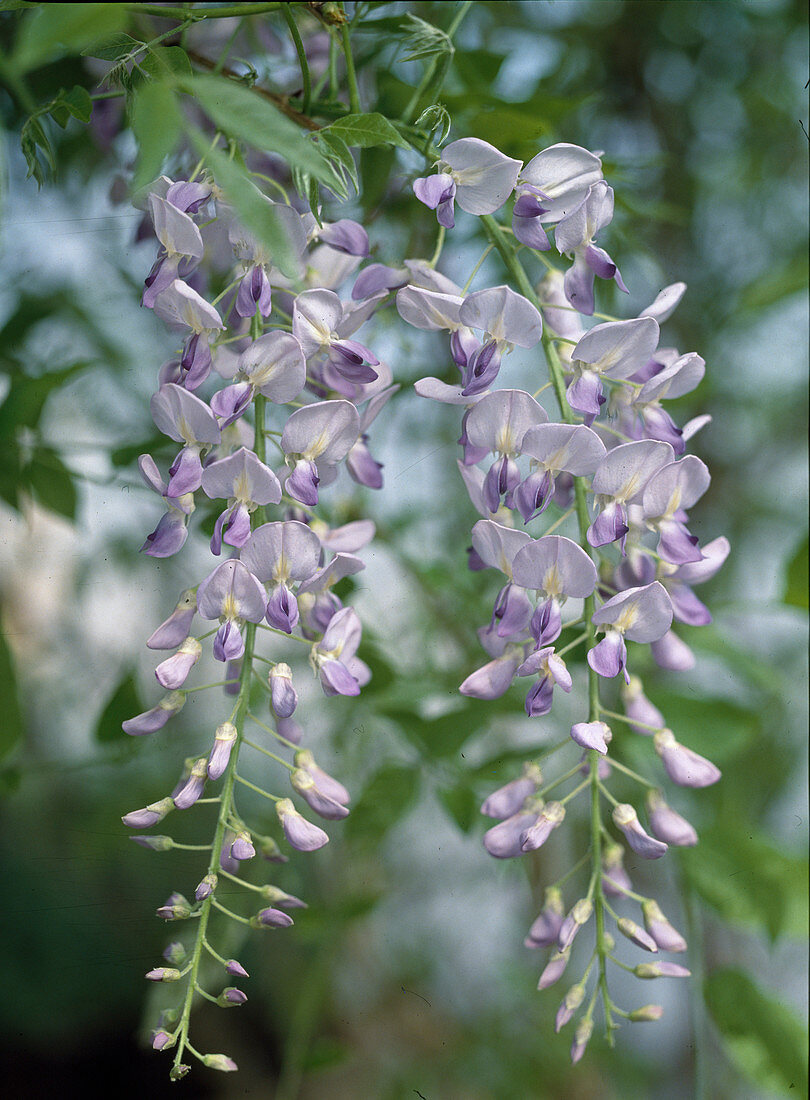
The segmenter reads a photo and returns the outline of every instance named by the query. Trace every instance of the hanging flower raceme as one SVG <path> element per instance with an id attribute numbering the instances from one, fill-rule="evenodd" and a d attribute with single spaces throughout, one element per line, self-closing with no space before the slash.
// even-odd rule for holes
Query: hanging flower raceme
<path id="1" fill-rule="evenodd" d="M 315 510 L 343 461 L 354 480 L 378 487 L 381 467 L 368 453 L 368 430 L 396 389 L 389 369 L 350 336 L 371 316 L 385 294 L 344 304 L 332 290 L 369 252 L 364 228 L 344 218 L 320 226 L 285 204 L 268 203 L 276 227 L 288 238 L 288 263 L 304 287 L 322 271 L 325 280 L 293 299 L 294 333 L 286 330 L 291 279 L 274 268 L 270 251 L 220 207 L 240 268 L 228 292 L 237 331 L 228 334 L 217 309 L 180 277 L 205 260 L 205 238 L 194 218 L 202 206 L 215 207 L 214 190 L 202 182 L 161 180 L 151 190 L 148 201 L 161 251 L 143 299 L 184 340 L 181 356 L 163 365 L 150 409 L 159 431 L 182 447 L 170 463 L 165 481 L 153 457 L 142 454 L 138 464 L 147 487 L 160 496 L 165 512 L 142 549 L 153 558 L 177 554 L 189 536 L 189 520 L 202 503 L 213 527 L 208 574 L 193 579 L 172 613 L 148 638 L 149 648 L 166 651 L 154 674 L 165 694 L 155 705 L 122 724 L 132 737 L 156 733 L 181 711 L 190 692 L 222 687 L 226 712 L 212 722 L 201 754 L 188 757 L 173 791 L 122 817 L 129 829 L 150 830 L 174 811 L 193 813 L 204 803 L 218 804 L 213 842 L 203 845 L 176 844 L 171 836 L 145 833 L 132 838 L 149 851 L 209 851 L 209 863 L 187 896 L 175 891 L 157 913 L 163 920 L 192 922 L 197 937 L 191 945 L 173 944 L 147 978 L 183 989 L 181 1008 L 165 1012 L 153 1034 L 154 1049 L 176 1051 L 172 1080 L 189 1071 L 180 1059 L 189 1049 L 206 1065 L 226 1072 L 237 1067 L 226 1055 L 198 1055 L 188 1040 L 188 1021 L 198 990 L 223 1009 L 246 1002 L 244 991 L 228 984 L 216 994 L 202 990 L 200 960 L 209 954 L 222 964 L 225 981 L 249 978 L 245 967 L 215 950 L 215 913 L 255 929 L 281 930 L 294 924 L 286 910 L 306 904 L 274 884 L 247 882 L 253 864 L 288 862 L 282 845 L 303 853 L 322 848 L 330 837 L 295 805 L 335 823 L 349 814 L 349 792 L 300 745 L 308 732 L 296 685 L 306 644 L 325 695 L 357 695 L 371 672 L 357 654 L 362 630 L 359 617 L 331 591 L 337 582 L 365 568 L 357 554 L 374 536 L 374 523 L 362 519 L 334 528 Z M 272 791 L 244 778 L 252 748 L 288 769 L 281 791 Z M 240 805 L 245 786 L 276 804 L 276 815 L 270 827 Z M 213 656 L 225 669 L 215 683 L 189 686 L 195 672 Z M 290 468 L 283 485 L 268 462 L 268 443 L 278 447 Z M 254 686 L 267 692 L 271 726 L 255 714 Z M 263 640 L 272 646 L 272 658 L 258 651 Z M 214 783 L 221 783 L 219 795 L 204 797 Z M 219 388 L 208 382 L 214 361 Z M 245 735 L 249 723 L 256 727 L 253 741 Z M 340 397 L 312 402 L 311 394 Z M 205 383 L 206 401 L 193 392 Z M 275 753 L 258 743 L 269 737 Z M 266 901 L 257 912 L 255 891 Z M 196 286 L 206 286 L 203 267 Z M 203 629 L 190 633 L 195 617 Z M 261 677 L 256 661 L 267 662 Z M 427 285 L 442 284 L 423 274 Z M 233 556 L 220 560 L 226 546 Z"/>
<path id="2" fill-rule="evenodd" d="M 450 333 L 449 354 L 461 376 L 457 386 L 435 377 L 421 378 L 414 387 L 420 396 L 463 408 L 458 468 L 479 520 L 473 528 L 468 564 L 475 571 L 499 570 L 507 579 L 496 595 L 491 622 L 477 632 L 490 660 L 466 677 L 458 690 L 471 699 L 490 700 L 506 695 L 517 676 L 535 679 L 523 703 L 528 717 L 544 719 L 543 755 L 575 746 L 573 765 L 556 777 L 530 760 L 483 801 L 482 813 L 498 822 L 487 828 L 482 842 L 490 855 L 506 860 L 555 842 L 554 836 L 587 791 L 590 843 L 579 861 L 556 882 L 546 883 L 544 906 L 528 933 L 526 947 L 551 949 L 537 986 L 544 990 L 559 980 L 574 958 L 583 929 L 594 928 L 595 946 L 584 953 L 585 972 L 567 991 L 556 1014 L 556 1031 L 577 1018 L 570 1058 L 582 1059 L 593 1030 L 595 1005 L 601 992 L 608 1034 L 618 1013 L 629 1021 L 658 1020 L 660 1005 L 622 1011 L 610 999 L 607 976 L 617 933 L 644 952 L 683 951 L 688 947 L 652 899 L 639 895 L 624 865 L 624 854 L 657 861 L 673 846 L 693 846 L 699 838 L 690 823 L 669 805 L 660 780 L 698 789 L 720 779 L 714 764 L 679 741 L 628 666 L 627 641 L 649 646 L 654 661 L 667 668 L 687 668 L 693 657 L 671 628 L 673 620 L 700 626 L 711 617 L 690 586 L 712 577 L 729 551 L 723 537 L 700 547 L 688 527 L 687 512 L 709 487 L 708 470 L 685 447 L 707 417 L 678 428 L 664 407 L 667 400 L 692 391 L 703 377 L 705 363 L 698 355 L 659 347 L 660 329 L 684 295 L 685 283 L 669 285 L 633 320 L 610 320 L 585 330 L 582 318 L 594 313 L 594 278 L 612 279 L 625 291 L 617 265 L 596 241 L 613 217 L 613 191 L 603 178 L 600 157 L 580 147 L 564 144 L 542 150 L 516 176 L 512 229 L 515 240 L 535 251 L 548 251 L 550 226 L 558 252 L 574 257 L 568 272 L 549 271 L 531 298 L 531 275 L 521 270 L 522 256 L 490 216 L 483 231 L 522 291 L 503 286 L 463 294 L 464 272 L 446 286 L 405 285 L 396 293 L 399 316 L 417 329 Z M 446 150 L 438 175 L 415 181 L 414 191 L 446 227 L 453 225 L 452 202 L 462 202 L 464 177 L 449 166 L 461 139 Z M 532 347 L 542 340 L 549 381 L 540 376 L 524 389 L 493 389 L 509 345 Z M 571 694 L 574 707 L 579 675 L 588 679 L 588 694 L 561 742 L 553 743 L 554 687 Z M 617 732 L 600 698 L 602 683 L 622 673 L 627 686 L 621 692 L 628 730 Z M 621 762 L 627 735 L 645 737 L 658 778 L 649 780 Z M 629 968 L 640 979 L 688 976 L 687 967 L 658 961 Z M 562 886 L 583 867 L 587 889 L 566 912 Z M 647 795 L 645 805 L 613 796 L 608 785 L 638 781 Z M 536 399 L 550 385 L 559 401 L 557 420 Z M 387 288 L 404 276 L 396 272 L 374 275 Z M 567 667 L 582 654 L 582 673 Z M 494 193 L 483 214 L 498 210 Z M 540 528 L 534 538 L 525 528 L 532 522 Z M 498 180 L 511 179 L 502 163 Z"/>

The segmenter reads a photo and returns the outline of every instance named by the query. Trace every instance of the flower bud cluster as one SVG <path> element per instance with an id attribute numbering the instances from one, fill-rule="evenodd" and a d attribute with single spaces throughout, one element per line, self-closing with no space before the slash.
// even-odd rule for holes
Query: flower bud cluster
<path id="1" fill-rule="evenodd" d="M 301 853 L 322 848 L 330 837 L 304 813 L 335 821 L 348 815 L 349 791 L 319 766 L 310 750 L 297 748 L 306 732 L 299 720 L 297 679 L 305 668 L 299 658 L 305 654 L 325 696 L 357 696 L 371 674 L 357 654 L 362 632 L 359 616 L 334 591 L 335 584 L 365 568 L 358 553 L 374 536 L 374 524 L 362 520 L 333 528 L 320 513 L 323 494 L 344 467 L 361 486 L 382 487 L 382 468 L 369 449 L 370 426 L 394 391 L 389 368 L 355 338 L 387 292 L 343 300 L 336 291 L 369 255 L 369 239 L 361 225 L 345 219 L 329 224 L 288 204 L 266 201 L 298 261 L 294 278 L 275 269 L 272 255 L 241 225 L 214 183 L 201 177 L 175 181 L 163 177 L 150 188 L 147 202 L 159 250 L 141 300 L 178 335 L 179 351 L 161 367 L 150 407 L 155 424 L 177 447 L 165 470 L 148 454 L 138 464 L 147 486 L 159 496 L 165 512 L 141 548 L 149 556 L 166 559 L 182 550 L 195 509 L 204 510 L 213 522 L 208 575 L 190 577 L 174 611 L 148 638 L 149 649 L 173 652 L 157 665 L 154 676 L 166 694 L 151 709 L 124 722 L 123 730 L 134 737 L 155 733 L 183 708 L 188 693 L 218 684 L 185 687 L 196 665 L 211 659 L 224 665 L 225 705 L 206 753 L 189 759 L 172 793 L 122 818 L 129 827 L 148 830 L 174 812 L 213 802 L 218 810 L 207 868 L 189 899 L 174 893 L 157 912 L 166 921 L 190 921 L 198 930 L 193 950 L 172 953 L 172 965 L 148 971 L 150 981 L 186 982 L 185 998 L 176 1017 L 153 1033 L 155 1049 L 176 1047 L 175 1072 L 183 1073 L 191 1002 L 198 990 L 202 951 L 220 962 L 227 976 L 248 977 L 243 965 L 220 956 L 210 941 L 210 908 L 256 928 L 282 929 L 295 923 L 286 910 L 306 904 L 274 884 L 245 884 L 240 875 L 258 853 L 272 863 L 287 862 L 278 841 L 247 822 L 236 806 L 236 794 L 245 785 L 275 804 L 278 840 Z M 267 791 L 236 771 L 248 723 L 257 731 L 248 745 L 286 768 L 289 788 Z M 211 245 L 223 239 L 225 229 L 232 253 L 222 293 L 209 299 Z M 243 884 L 252 903 L 249 913 L 235 913 L 220 901 L 223 879 Z M 228 986 L 212 999 L 222 1007 L 236 1007 L 248 999 L 242 990 Z M 178 847 L 170 836 L 132 838 L 154 851 Z M 204 1055 L 205 1064 L 225 1071 L 236 1067 L 225 1055 Z M 266 719 L 257 718 L 255 696 L 265 694 Z"/>
<path id="2" fill-rule="evenodd" d="M 538 982 L 541 990 L 559 980 L 569 963 L 575 938 L 586 924 L 594 928 L 595 948 L 584 974 L 566 994 L 557 1014 L 557 1031 L 582 1008 L 570 1055 L 578 1062 L 590 1038 L 597 995 L 602 989 L 607 1032 L 616 1013 L 630 1020 L 656 1020 L 662 1012 L 655 1004 L 625 1012 L 610 1002 L 605 975 L 616 944 L 606 925 L 611 918 L 618 934 L 646 952 L 685 952 L 687 945 L 653 900 L 636 893 L 621 860 L 626 849 L 648 861 L 664 856 L 670 845 L 694 845 L 696 830 L 666 803 L 659 781 L 641 777 L 621 763 L 622 740 L 604 718 L 627 723 L 632 733 L 649 736 L 662 773 L 677 786 L 699 788 L 718 781 L 721 773 L 711 762 L 679 742 L 628 667 L 637 660 L 627 641 L 650 646 L 653 660 L 665 670 L 692 667 L 694 655 L 672 629 L 674 623 L 705 625 L 711 617 L 692 589 L 718 571 L 730 549 L 722 536 L 702 546 L 690 529 L 689 511 L 709 488 L 709 471 L 686 447 L 707 416 L 679 427 L 662 404 L 695 389 L 706 371 L 702 357 L 660 345 L 660 329 L 687 289 L 681 282 L 665 288 L 637 318 L 585 324 L 595 310 L 594 286 L 597 276 L 627 290 L 614 260 L 596 241 L 613 217 L 613 190 L 603 178 L 600 156 L 573 144 L 554 144 L 524 165 L 476 138 L 461 138 L 442 150 L 435 173 L 414 181 L 415 197 L 435 211 L 443 233 L 455 225 L 454 204 L 480 218 L 491 249 L 496 249 L 514 284 L 467 291 L 478 266 L 463 289 L 443 275 L 430 288 L 413 281 L 398 289 L 397 304 L 401 318 L 418 329 L 447 332 L 454 382 L 429 376 L 415 383 L 419 396 L 462 408 L 459 472 L 479 519 L 473 527 L 468 567 L 500 574 L 491 617 L 477 632 L 489 659 L 460 684 L 461 694 L 480 700 L 498 699 L 519 679 L 527 680 L 524 711 L 533 720 L 551 713 L 555 689 L 571 694 L 580 675 L 563 659 L 584 656 L 589 689 L 569 738 L 584 752 L 567 771 L 547 781 L 535 762 L 485 799 L 481 812 L 497 821 L 484 835 L 484 847 L 498 859 L 522 857 L 548 843 L 578 795 L 586 796 L 591 827 L 591 848 L 563 879 L 568 885 L 580 868 L 592 864 L 585 891 L 567 911 L 559 885 L 548 886 L 543 907 L 530 929 L 525 945 L 552 952 Z M 548 383 L 538 369 L 536 392 L 494 387 L 506 356 L 515 346 L 544 352 Z M 573 262 L 563 273 L 543 258 L 547 272 L 536 290 L 523 263 L 553 249 Z M 607 785 L 617 779 L 638 781 L 647 793 L 644 825 L 637 806 L 613 796 Z M 635 966 L 636 977 L 686 976 L 685 966 L 658 961 Z M 599 696 L 619 676 L 624 715 L 606 709 Z M 511 231 L 492 217 L 513 194 Z M 556 396 L 557 420 L 536 399 L 549 386 Z"/>

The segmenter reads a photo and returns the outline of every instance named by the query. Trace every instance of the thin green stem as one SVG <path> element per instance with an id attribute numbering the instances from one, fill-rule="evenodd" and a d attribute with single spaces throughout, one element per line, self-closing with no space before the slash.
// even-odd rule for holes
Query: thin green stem
<path id="1" fill-rule="evenodd" d="M 423 96 L 431 86 L 440 63 L 440 58 L 434 58 L 428 66 L 400 118 L 400 123 L 407 124 L 411 121 Z M 459 7 L 446 33 L 448 39 L 452 44 L 452 39 L 472 5 L 472 0 L 466 0 Z M 443 79 L 433 91 L 434 96 L 439 94 Z M 445 75 L 449 65 L 445 59 Z"/>
<path id="2" fill-rule="evenodd" d="M 281 801 L 280 796 L 273 795 L 256 785 L 236 774 L 234 779 L 239 783 L 258 794 L 271 801 L 276 802 Z M 284 762 L 289 769 L 293 770 L 290 765 Z"/>
<path id="3" fill-rule="evenodd" d="M 484 262 L 495 246 L 491 242 L 481 256 L 472 271 L 463 288 L 460 295 L 465 296 L 475 276 L 478 272 Z"/>
<path id="4" fill-rule="evenodd" d="M 622 764 L 613 757 L 611 757 L 611 766 L 633 779 L 640 784 L 650 789 L 658 789 L 659 784 L 651 782 L 641 776 L 637 772 Z"/>
<path id="5" fill-rule="evenodd" d="M 223 869 L 219 872 L 221 876 L 245 888 L 255 892 L 262 893 L 264 888 L 260 886 L 250 883 L 228 872 Z"/>
<path id="6" fill-rule="evenodd" d="M 243 21 L 239 20 L 220 53 L 212 71 L 215 76 L 221 73 L 234 42 L 241 30 L 243 25 Z"/>
<path id="7" fill-rule="evenodd" d="M 583 764 L 579 763 L 562 775 L 546 786 L 542 787 L 538 793 L 542 796 L 545 797 L 555 788 L 570 779 L 580 771 Z"/>
<path id="8" fill-rule="evenodd" d="M 578 785 L 570 792 L 560 800 L 561 804 L 564 805 L 575 798 L 582 790 L 589 786 L 590 782 L 590 778 L 586 778 L 583 782 Z"/>
<path id="9" fill-rule="evenodd" d="M 444 245 L 446 234 L 445 226 L 439 226 L 439 229 L 436 246 L 432 257 L 429 263 L 430 268 L 435 268 L 440 256 Z"/>
<path id="10" fill-rule="evenodd" d="M 289 4 L 284 4 L 282 8 L 283 14 L 288 26 L 297 53 L 300 66 L 303 84 L 302 111 L 307 116 L 310 112 L 312 83 L 307 59 L 303 43 Z"/>
<path id="11" fill-rule="evenodd" d="M 362 109 L 360 102 L 356 75 L 351 48 L 350 35 L 348 24 L 344 23 L 340 27 L 342 48 L 346 66 L 350 108 L 353 114 L 361 113 Z"/>
<path id="12" fill-rule="evenodd" d="M 212 903 L 215 908 L 231 919 L 243 924 L 250 926 L 250 921 L 246 918 L 234 912 L 223 905 L 215 899 L 214 895 L 211 895 Z"/>
<path id="13" fill-rule="evenodd" d="M 572 507 L 564 512 L 547 530 L 543 533 L 544 537 L 552 533 L 574 513 L 574 508 Z"/>
<path id="14" fill-rule="evenodd" d="M 563 648 L 556 651 L 556 656 L 561 656 L 580 644 L 588 638 L 588 633 L 584 632 L 570 642 Z"/>
<path id="15" fill-rule="evenodd" d="M 648 730 L 653 733 L 662 731 L 663 727 L 651 725 L 628 717 L 628 716 L 602 708 L 602 714 L 613 719 L 629 725 L 634 726 Z"/>
<path id="16" fill-rule="evenodd" d="M 246 3 L 230 5 L 224 5 L 211 9 L 193 9 L 164 6 L 159 4 L 137 3 L 129 3 L 122 6 L 129 12 L 185 21 L 193 21 L 209 19 L 233 18 L 270 12 L 278 10 L 284 6 L 280 0 L 276 2 L 266 3 Z"/>

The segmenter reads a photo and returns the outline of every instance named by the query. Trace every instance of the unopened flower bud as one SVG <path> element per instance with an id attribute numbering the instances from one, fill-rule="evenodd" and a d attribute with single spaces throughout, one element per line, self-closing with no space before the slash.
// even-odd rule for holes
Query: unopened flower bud
<path id="1" fill-rule="evenodd" d="M 173 1066 L 169 1074 L 169 1078 L 172 1082 L 183 1079 L 190 1071 L 191 1066 L 187 1064 L 178 1064 Z"/>
<path id="2" fill-rule="evenodd" d="M 192 668 L 198 661 L 202 653 L 202 647 L 199 641 L 192 637 L 186 637 L 175 654 L 158 665 L 155 671 L 155 675 L 159 683 L 166 689 L 175 690 L 182 687 Z"/>
<path id="3" fill-rule="evenodd" d="M 520 834 L 521 851 L 527 852 L 539 849 L 545 842 L 553 831 L 561 824 L 565 816 L 565 807 L 559 802 L 552 801 L 543 806 L 538 816 L 532 825 Z"/>
<path id="4" fill-rule="evenodd" d="M 168 851 L 174 847 L 174 842 L 171 837 L 164 835 L 138 835 L 129 838 L 146 849 L 157 851 Z"/>
<path id="5" fill-rule="evenodd" d="M 661 758 L 670 780 L 682 787 L 701 788 L 714 784 L 721 778 L 721 771 L 706 758 L 678 743 L 670 729 L 664 729 L 654 735 L 654 748 Z"/>
<path id="6" fill-rule="evenodd" d="M 215 780 L 221 777 L 227 767 L 233 747 L 237 739 L 238 731 L 232 723 L 226 722 L 219 726 L 216 731 L 214 744 L 208 759 L 207 768 L 207 774 L 209 779 Z"/>
<path id="7" fill-rule="evenodd" d="M 282 853 L 277 843 L 273 838 L 267 837 L 262 837 L 260 843 L 260 850 L 262 858 L 272 863 L 281 864 L 288 862 L 289 857 Z"/>
<path id="8" fill-rule="evenodd" d="M 342 805 L 350 803 L 351 797 L 345 786 L 318 766 L 311 751 L 306 750 L 299 750 L 295 753 L 294 760 L 295 766 L 310 774 L 320 790 L 330 798 Z"/>
<path id="9" fill-rule="evenodd" d="M 668 806 L 659 791 L 651 791 L 647 796 L 646 802 L 652 832 L 659 839 L 671 845 L 680 846 L 695 846 L 698 842 L 698 836 L 695 830 L 688 821 Z"/>
<path id="10" fill-rule="evenodd" d="M 163 950 L 163 958 L 173 966 L 180 966 L 186 957 L 186 950 L 183 944 L 178 941 L 173 941 Z"/>
<path id="11" fill-rule="evenodd" d="M 193 764 L 188 778 L 182 788 L 174 797 L 174 804 L 177 808 L 182 810 L 190 808 L 202 795 L 206 781 L 208 761 L 206 757 L 200 757 Z"/>
<path id="12" fill-rule="evenodd" d="M 224 1072 L 233 1072 L 238 1070 L 238 1067 L 234 1060 L 229 1057 L 222 1054 L 208 1054 L 203 1056 L 201 1060 L 203 1065 L 210 1068 Z"/>
<path id="13" fill-rule="evenodd" d="M 609 896 L 614 897 L 625 896 L 626 892 L 632 889 L 632 883 L 623 865 L 623 859 L 624 851 L 621 845 L 610 841 L 604 846 L 602 861 L 602 882 L 604 893 Z"/>
<path id="14" fill-rule="evenodd" d="M 300 724 L 293 718 L 277 718 L 276 723 L 276 729 L 279 735 L 286 741 L 294 745 L 300 744 L 302 740 L 304 731 Z"/>
<path id="15" fill-rule="evenodd" d="M 584 1053 L 593 1031 L 593 1023 L 592 1019 L 588 1017 L 580 1021 L 575 1031 L 570 1053 L 571 1060 L 573 1064 L 579 1063 Z"/>
<path id="16" fill-rule="evenodd" d="M 154 650 L 168 650 L 180 645 L 187 636 L 194 615 L 196 611 L 196 589 L 187 589 L 182 594 L 171 616 L 157 628 L 146 642 L 147 647 Z"/>
<path id="17" fill-rule="evenodd" d="M 669 922 L 655 900 L 650 899 L 642 903 L 642 910 L 645 928 L 661 950 L 672 952 L 683 952 L 688 948 L 685 940 Z"/>
<path id="18" fill-rule="evenodd" d="M 589 920 L 593 912 L 592 902 L 587 897 L 577 901 L 562 923 L 557 943 L 561 952 L 569 948 L 578 932 Z"/>
<path id="19" fill-rule="evenodd" d="M 289 909 L 292 908 L 307 908 L 307 903 L 295 896 L 289 894 L 275 886 L 268 884 L 261 888 L 262 897 L 270 902 L 274 905 Z"/>
<path id="20" fill-rule="evenodd" d="M 629 845 L 636 854 L 646 859 L 657 859 L 664 855 L 668 849 L 666 844 L 648 835 L 639 822 L 636 810 L 629 804 L 619 804 L 614 807 L 612 814 L 613 821 L 624 834 Z"/>
<path id="21" fill-rule="evenodd" d="M 250 835 L 246 830 L 242 830 L 237 834 L 230 847 L 230 854 L 232 858 L 241 861 L 250 859 L 254 857 L 256 853 Z"/>
<path id="22" fill-rule="evenodd" d="M 570 956 L 570 949 L 553 953 L 541 974 L 538 983 L 538 990 L 543 990 L 549 987 L 557 981 L 561 977 L 567 966 Z"/>
<path id="23" fill-rule="evenodd" d="M 562 1027 L 569 1022 L 576 1010 L 583 1001 L 585 993 L 585 986 L 583 982 L 579 982 L 569 989 L 559 1007 L 555 1020 L 555 1030 L 558 1034 Z"/>
<path id="24" fill-rule="evenodd" d="M 198 902 L 209 898 L 216 888 L 218 879 L 216 874 L 210 873 L 205 875 L 197 887 L 195 893 L 195 898 Z"/>
<path id="25" fill-rule="evenodd" d="M 524 943 L 525 947 L 534 948 L 549 946 L 557 941 L 564 916 L 564 909 L 561 891 L 556 887 L 551 887 L 546 890 L 543 908 L 531 927 Z"/>
<path id="26" fill-rule="evenodd" d="M 125 733 L 134 736 L 140 736 L 155 732 L 163 727 L 185 705 L 186 695 L 181 691 L 173 691 L 168 694 L 152 709 L 122 723 L 122 728 Z"/>
<path id="27" fill-rule="evenodd" d="M 246 977 L 244 978 L 250 977 L 248 973 L 240 963 L 234 959 L 230 959 L 225 965 L 226 972 L 231 976 Z"/>
<path id="28" fill-rule="evenodd" d="M 653 979 L 661 977 L 688 977 L 692 973 L 686 968 L 674 963 L 663 961 L 651 963 L 643 963 L 637 964 L 633 971 L 636 976 L 643 979 Z"/>
<path id="29" fill-rule="evenodd" d="M 271 670 L 268 676 L 268 680 L 271 691 L 271 697 L 273 712 L 280 718 L 289 718 L 294 713 L 298 701 L 297 694 L 293 685 L 292 672 L 288 664 L 282 662 L 275 665 Z"/>
<path id="30" fill-rule="evenodd" d="M 191 913 L 191 906 L 187 899 L 181 894 L 177 893 L 173 893 L 167 900 L 165 904 L 157 910 L 157 915 L 163 919 L 168 920 L 178 920 L 187 919 Z"/>
<path id="31" fill-rule="evenodd" d="M 160 967 L 149 971 L 145 976 L 148 980 L 155 982 L 174 982 L 180 980 L 181 974 L 178 969 L 169 967 Z"/>
<path id="32" fill-rule="evenodd" d="M 644 694 L 641 680 L 636 676 L 631 675 L 629 683 L 620 689 L 626 717 L 631 720 L 630 728 L 639 735 L 651 736 L 658 730 L 665 726 L 664 718 L 660 711 L 648 700 Z"/>
<path id="33" fill-rule="evenodd" d="M 281 799 L 274 805 L 286 838 L 292 847 L 300 851 L 314 851 L 324 846 L 329 840 L 328 834 L 317 826 L 308 821 L 298 812 L 290 799 Z"/>
<path id="34" fill-rule="evenodd" d="M 631 1011 L 628 1015 L 628 1019 L 632 1022 L 653 1022 L 661 1019 L 664 1010 L 662 1006 L 654 1004 L 649 1004 Z"/>
<path id="35" fill-rule="evenodd" d="M 310 773 L 300 768 L 296 768 L 290 775 L 290 780 L 293 788 L 307 803 L 315 812 L 326 819 L 336 820 L 346 817 L 349 812 L 347 808 L 325 794 L 318 786 Z"/>
<path id="36" fill-rule="evenodd" d="M 293 919 L 287 913 L 271 907 L 263 909 L 251 919 L 251 925 L 255 928 L 279 928 L 288 927 L 294 924 Z"/>
<path id="37" fill-rule="evenodd" d="M 157 1029 L 152 1032 L 152 1049 L 159 1051 L 170 1047 L 174 1045 L 176 1038 L 169 1033 L 162 1029 Z"/>
<path id="38" fill-rule="evenodd" d="M 502 820 L 520 811 L 527 797 L 533 796 L 542 784 L 542 774 L 539 767 L 533 763 L 525 763 L 522 777 L 511 781 L 490 794 L 481 807 L 481 813 L 490 817 Z"/>
<path id="39" fill-rule="evenodd" d="M 130 812 L 121 819 L 124 824 L 131 828 L 148 828 L 161 821 L 174 807 L 174 803 L 172 797 L 167 797 L 142 809 Z"/>
<path id="40" fill-rule="evenodd" d="M 242 1005 L 247 1002 L 248 998 L 242 991 L 234 987 L 229 987 L 222 991 L 217 1000 L 217 1004 L 221 1007 L 230 1007 Z"/>
<path id="41" fill-rule="evenodd" d="M 618 919 L 617 926 L 620 932 L 627 938 L 641 947 L 651 952 L 658 952 L 658 947 L 654 939 L 634 922 L 628 918 L 623 917 Z"/>

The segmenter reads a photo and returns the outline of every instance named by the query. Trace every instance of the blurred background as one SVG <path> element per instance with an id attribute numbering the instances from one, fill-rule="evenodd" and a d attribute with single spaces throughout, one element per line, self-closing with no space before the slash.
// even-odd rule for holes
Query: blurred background
<path id="1" fill-rule="evenodd" d="M 187 1096 L 458 1100 L 800 1096 L 807 1087 L 802 1022 L 806 1018 L 807 272 L 808 43 L 805 5 L 782 0 L 647 3 L 635 0 L 475 1 L 455 35 L 456 50 L 442 94 L 456 137 L 475 135 L 524 160 L 558 140 L 604 151 L 605 175 L 616 191 L 616 217 L 603 237 L 631 292 L 629 300 L 600 284 L 598 308 L 633 317 L 667 284 L 683 278 L 689 288 L 662 341 L 706 358 L 706 381 L 672 410 L 678 424 L 704 411 L 713 417 L 692 448 L 711 466 L 713 488 L 693 511 L 702 543 L 725 533 L 733 549 L 724 570 L 700 593 L 715 614 L 712 626 L 682 631 L 699 660 L 691 672 L 664 674 L 638 656 L 647 692 L 680 738 L 723 768 L 723 783 L 676 803 L 700 831 L 701 843 L 633 876 L 689 934 L 692 981 L 658 991 L 615 984 L 618 1003 L 664 999 L 664 1022 L 619 1033 L 612 1051 L 596 1033 L 583 1063 L 570 1069 L 567 1038 L 552 1035 L 558 995 L 534 990 L 542 962 L 521 944 L 536 911 L 531 889 L 560 875 L 578 849 L 576 828 L 529 871 L 485 856 L 478 804 L 534 748 L 566 732 L 570 707 L 529 723 L 517 689 L 491 705 L 461 699 L 456 686 L 483 659 L 474 630 L 488 620 L 496 581 L 465 569 L 470 525 L 477 519 L 455 470 L 457 411 L 416 398 L 412 381 L 447 371 L 445 346 L 381 313 L 373 345 L 403 386 L 373 427 L 373 452 L 386 466 L 382 493 L 341 482 L 334 518 L 373 517 L 379 533 L 350 597 L 367 626 L 361 651 L 375 675 L 358 700 L 323 701 L 304 684 L 308 744 L 354 793 L 354 811 L 326 848 L 286 866 L 282 886 L 310 901 L 290 934 L 253 935 L 231 947 L 250 972 L 249 1002 L 237 1012 L 198 1009 L 191 1035 L 196 1047 L 231 1053 L 241 1073 L 225 1077 L 195 1067 Z M 96 101 L 91 124 L 49 130 L 59 171 L 40 188 L 27 175 L 18 135 L 26 116 L 13 92 L 0 88 L 4 126 L 0 319 L 0 586 L 4 645 L 0 650 L 0 854 L 3 876 L 0 1084 L 14 1098 L 39 1097 L 56 1082 L 64 1099 L 112 1085 L 118 1097 L 169 1095 L 167 1059 L 148 1050 L 148 1032 L 165 991 L 142 981 L 172 935 L 152 914 L 174 888 L 189 893 L 201 874 L 194 853 L 151 853 L 133 844 L 119 817 L 171 791 L 185 757 L 208 749 L 213 721 L 198 696 L 162 735 L 131 741 L 119 722 L 154 702 L 153 661 L 143 642 L 207 562 L 206 540 L 190 538 L 181 556 L 160 562 L 137 554 L 159 511 L 134 462 L 155 436 L 147 404 L 173 339 L 137 302 L 155 251 L 126 195 L 136 147 L 115 99 Z M 409 183 L 425 166 L 407 151 L 363 149 L 360 196 L 347 212 L 367 225 L 376 261 L 432 255 L 436 223 L 413 199 Z M 352 32 L 364 109 L 397 117 L 421 78 L 424 63 L 405 60 L 396 30 L 408 12 L 446 30 L 456 3 L 364 4 Z M 298 64 L 283 20 L 274 14 L 193 27 L 187 45 L 213 55 L 233 33 L 268 88 L 296 92 Z M 28 84 L 37 104 L 76 83 L 94 93 L 109 64 L 70 55 L 32 72 Z M 461 216 L 438 266 L 462 284 L 483 248 L 473 219 Z M 296 14 L 314 60 L 326 32 L 302 5 Z M 473 286 L 503 282 L 503 271 L 490 256 Z M 139 14 L 132 26 L 144 38 L 172 24 Z M 13 43 L 17 12 L 0 11 L 2 42 Z M 182 820 L 177 839 L 199 840 L 199 821 Z"/>

